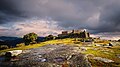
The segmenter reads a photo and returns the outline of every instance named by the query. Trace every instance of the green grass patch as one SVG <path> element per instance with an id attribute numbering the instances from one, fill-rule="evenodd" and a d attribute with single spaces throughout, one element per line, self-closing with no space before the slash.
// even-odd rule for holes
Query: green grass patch
<path id="1" fill-rule="evenodd" d="M 117 54 L 120 54 L 120 46 L 115 46 L 110 48 L 100 47 L 91 47 L 86 51 L 82 53 L 87 54 L 92 54 L 96 57 L 100 57 L 110 59 L 114 61 L 113 63 L 107 63 L 95 60 L 92 58 L 88 58 L 90 63 L 91 63 L 93 67 L 100 67 L 98 66 L 104 67 L 120 67 L 120 58 L 117 57 Z M 103 66 L 101 66 L 101 65 L 102 65 Z"/>

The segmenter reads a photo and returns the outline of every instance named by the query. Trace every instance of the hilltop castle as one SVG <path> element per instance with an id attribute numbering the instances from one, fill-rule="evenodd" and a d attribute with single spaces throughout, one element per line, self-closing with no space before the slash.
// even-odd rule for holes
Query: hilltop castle
<path id="1" fill-rule="evenodd" d="M 69 37 L 73 38 L 77 37 L 82 38 L 89 38 L 90 37 L 90 33 L 85 30 L 72 30 L 70 31 L 62 31 L 62 34 L 59 34 L 58 37 Z"/>

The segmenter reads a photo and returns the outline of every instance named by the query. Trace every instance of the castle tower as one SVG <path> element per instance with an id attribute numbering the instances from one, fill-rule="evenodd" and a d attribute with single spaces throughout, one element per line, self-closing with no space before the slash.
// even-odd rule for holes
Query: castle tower
<path id="1" fill-rule="evenodd" d="M 84 32 L 84 37 L 87 38 L 91 37 L 89 36 L 91 35 L 87 32 L 86 31 L 85 29 L 84 31 L 83 34 Z"/>

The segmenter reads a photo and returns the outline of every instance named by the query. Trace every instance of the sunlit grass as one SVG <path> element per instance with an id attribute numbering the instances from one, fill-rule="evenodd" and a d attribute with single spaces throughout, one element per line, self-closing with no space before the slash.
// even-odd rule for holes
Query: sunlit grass
<path id="1" fill-rule="evenodd" d="M 12 50 L 24 50 L 33 48 L 37 48 L 45 45 L 54 44 L 74 44 L 73 39 L 71 38 L 65 38 L 67 39 L 63 39 L 51 40 L 47 41 L 38 43 L 38 44 L 29 45 L 25 46 L 12 48 L 3 50 L 0 51 L 0 53 L 3 52 L 9 51 Z"/>
<path id="2" fill-rule="evenodd" d="M 88 58 L 91 63 L 93 67 L 97 67 L 102 65 L 102 67 L 106 66 L 109 67 L 114 67 L 118 66 L 119 67 L 120 65 L 120 58 L 117 57 L 117 54 L 120 54 L 120 46 L 114 46 L 109 48 L 101 47 L 94 47 L 88 48 L 88 50 L 82 53 L 87 54 L 93 54 L 95 58 L 96 57 L 100 57 L 110 59 L 114 61 L 113 63 L 107 63 L 95 60 L 92 58 Z M 94 49 L 95 49 L 95 50 L 94 51 Z"/>
<path id="3" fill-rule="evenodd" d="M 46 45 L 42 43 L 39 44 L 36 44 L 25 46 L 12 48 L 3 50 L 0 51 L 0 53 L 3 52 L 9 51 L 12 50 L 24 50 L 28 49 L 35 48 Z"/>

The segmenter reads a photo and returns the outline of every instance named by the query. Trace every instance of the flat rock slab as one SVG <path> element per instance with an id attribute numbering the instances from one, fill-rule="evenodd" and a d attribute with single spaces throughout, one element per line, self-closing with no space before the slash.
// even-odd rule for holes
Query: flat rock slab
<path id="1" fill-rule="evenodd" d="M 0 62 L 0 66 L 5 67 L 64 67 L 62 66 L 67 65 L 69 67 L 91 67 L 90 63 L 88 61 L 85 56 L 86 55 L 84 55 L 79 52 L 74 51 L 79 49 L 74 49 L 79 46 L 65 45 L 47 45 L 42 47 L 41 47 L 28 50 L 27 51 L 23 51 L 23 53 L 22 54 L 18 56 L 19 60 L 13 61 L 4 62 L 4 60 L 1 64 Z"/>
<path id="2" fill-rule="evenodd" d="M 114 61 L 106 58 L 98 57 L 94 57 L 95 61 L 96 60 L 102 61 L 107 63 L 114 62 Z"/>

